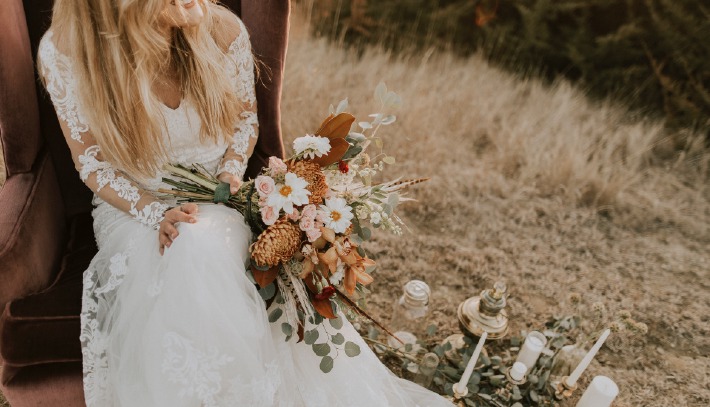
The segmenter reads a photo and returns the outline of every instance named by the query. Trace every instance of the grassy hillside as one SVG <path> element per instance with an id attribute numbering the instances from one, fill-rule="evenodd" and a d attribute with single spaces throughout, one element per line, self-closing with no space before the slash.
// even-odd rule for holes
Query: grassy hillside
<path id="1" fill-rule="evenodd" d="M 646 336 L 615 350 L 606 347 L 584 379 L 603 373 L 615 379 L 622 389 L 616 406 L 698 406 L 710 403 L 705 373 L 710 367 L 710 341 L 707 330 L 709 293 L 710 191 L 708 180 L 710 157 L 697 137 L 664 132 L 662 123 L 629 116 L 624 110 L 609 103 L 591 103 L 584 93 L 563 81 L 548 87 L 536 80 L 523 80 L 492 67 L 478 57 L 463 59 L 438 51 L 393 57 L 378 47 L 369 47 L 359 56 L 325 40 L 310 38 L 304 20 L 294 19 L 284 90 L 283 119 L 286 142 L 316 128 L 330 104 L 348 96 L 352 113 L 361 118 L 376 110 L 371 94 L 380 79 L 405 99 L 396 122 L 383 133 L 386 151 L 397 156 L 397 164 L 389 168 L 389 175 L 432 176 L 432 181 L 412 191 L 419 202 L 405 205 L 404 215 L 412 230 L 400 239 L 378 233 L 369 247 L 381 266 L 370 303 L 372 313 L 387 321 L 392 301 L 409 278 L 426 280 L 434 290 L 432 321 L 439 323 L 439 339 L 458 330 L 454 315 L 459 302 L 504 278 L 511 288 L 510 309 L 514 330 L 539 327 L 549 317 L 566 309 L 569 292 L 582 293 L 586 305 L 602 301 L 611 313 L 625 308 L 651 328 Z M 685 139 L 683 152 L 675 153 L 669 138 Z"/>

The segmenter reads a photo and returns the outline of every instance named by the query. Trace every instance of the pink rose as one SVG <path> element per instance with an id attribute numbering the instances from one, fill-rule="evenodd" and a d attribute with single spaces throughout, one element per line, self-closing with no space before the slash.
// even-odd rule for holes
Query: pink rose
<path id="1" fill-rule="evenodd" d="M 278 218 L 278 212 L 275 211 L 273 207 L 269 206 L 265 206 L 260 209 L 260 210 L 263 222 L 267 225 L 271 225 L 275 223 Z"/>
<path id="2" fill-rule="evenodd" d="M 313 219 L 305 217 L 302 217 L 301 221 L 300 222 L 300 227 L 303 231 L 307 231 L 315 228 L 315 223 Z"/>
<path id="3" fill-rule="evenodd" d="M 258 192 L 261 197 L 265 197 L 271 194 L 275 189 L 275 184 L 274 180 L 270 177 L 262 175 L 256 177 L 255 181 L 255 185 Z"/>
<path id="4" fill-rule="evenodd" d="M 310 204 L 305 206 L 302 210 L 302 217 L 305 218 L 314 219 L 316 218 L 317 210 L 316 206 L 314 204 Z"/>
<path id="5" fill-rule="evenodd" d="M 292 213 L 287 215 L 288 219 L 295 221 L 298 221 L 301 216 L 298 210 L 294 208 Z"/>
<path id="6" fill-rule="evenodd" d="M 273 156 L 269 158 L 269 162 L 268 167 L 271 172 L 271 175 L 274 176 L 281 174 L 285 174 L 287 171 L 287 165 L 279 158 Z"/>
<path id="7" fill-rule="evenodd" d="M 309 242 L 313 242 L 317 240 L 317 239 L 321 237 L 322 233 L 319 229 L 313 228 L 314 229 L 310 229 L 306 230 L 306 234 L 309 241 Z"/>

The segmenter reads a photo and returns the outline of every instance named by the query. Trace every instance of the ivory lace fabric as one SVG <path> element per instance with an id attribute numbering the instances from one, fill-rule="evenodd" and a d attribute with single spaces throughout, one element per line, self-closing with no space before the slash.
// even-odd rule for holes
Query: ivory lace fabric
<path id="1" fill-rule="evenodd" d="M 200 204 L 197 224 L 178 223 L 179 236 L 161 257 L 156 229 L 171 201 L 160 200 L 150 192 L 165 186 L 159 173 L 152 179 L 137 181 L 102 159 L 101 149 L 92 136 L 76 94 L 76 82 L 70 58 L 59 52 L 53 41 L 53 32 L 47 31 L 39 46 L 42 73 L 80 176 L 94 194 L 94 229 L 99 250 L 84 273 L 80 339 L 82 348 L 85 398 L 88 407 L 134 406 L 197 407 L 222 406 L 452 406 L 447 400 L 413 383 L 396 377 L 379 360 L 347 320 L 340 332 L 361 347 L 361 354 L 352 358 L 334 353 L 335 367 L 327 375 L 319 370 L 320 359 L 304 342 L 286 341 L 279 324 L 269 324 L 264 302 L 246 274 L 252 233 L 240 213 L 222 205 Z M 163 105 L 164 137 L 170 138 L 170 161 L 187 165 L 198 163 L 214 173 L 226 171 L 242 177 L 258 135 L 253 67 L 249 36 L 240 19 L 241 30 L 224 56 L 230 69 L 233 89 L 247 107 L 237 120 L 231 143 L 202 144 L 199 139 L 200 118 L 189 100 L 184 99 L 176 110 Z M 320 329 L 324 339 L 328 328 L 325 323 Z"/>

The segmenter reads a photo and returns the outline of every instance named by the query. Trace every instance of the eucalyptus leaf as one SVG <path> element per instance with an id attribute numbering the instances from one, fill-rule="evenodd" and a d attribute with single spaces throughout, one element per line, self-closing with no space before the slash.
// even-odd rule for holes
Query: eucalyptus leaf
<path id="1" fill-rule="evenodd" d="M 438 329 L 438 326 L 434 324 L 431 324 L 426 328 L 426 332 L 428 336 L 432 336 L 435 335 Z M 450 342 L 447 342 L 447 344 L 450 344 Z"/>
<path id="2" fill-rule="evenodd" d="M 485 400 L 491 401 L 493 399 L 492 396 L 489 395 L 484 393 L 477 393 L 478 396 Z"/>
<path id="3" fill-rule="evenodd" d="M 345 339 L 342 333 L 338 333 L 330 338 L 333 344 L 339 345 L 344 343 Z"/>
<path id="4" fill-rule="evenodd" d="M 347 110 L 348 104 L 348 98 L 343 99 L 345 100 L 340 101 L 336 109 L 335 113 L 336 115 L 341 113 L 345 111 L 346 108 Z"/>
<path id="5" fill-rule="evenodd" d="M 375 99 L 382 102 L 387 93 L 387 88 L 384 82 L 379 82 L 375 89 Z"/>
<path id="6" fill-rule="evenodd" d="M 366 136 L 364 134 L 356 132 L 350 132 L 346 138 L 344 139 L 349 142 L 353 144 L 357 144 L 365 141 L 366 140 Z"/>
<path id="7" fill-rule="evenodd" d="M 362 227 L 361 232 L 362 232 L 361 237 L 366 241 L 370 240 L 372 234 L 370 229 L 366 227 Z"/>
<path id="8" fill-rule="evenodd" d="M 271 299 L 276 293 L 276 286 L 273 282 L 265 287 L 258 290 L 259 293 L 262 298 L 262 299 L 267 300 Z"/>
<path id="9" fill-rule="evenodd" d="M 293 331 L 293 327 L 288 323 L 284 322 L 281 326 L 282 330 L 283 333 L 289 337 L 292 335 Z"/>
<path id="10" fill-rule="evenodd" d="M 394 123 L 396 120 L 396 116 L 392 115 L 388 115 L 382 120 L 382 124 L 384 125 L 388 125 Z"/>
<path id="11" fill-rule="evenodd" d="M 363 129 L 371 129 L 372 127 L 371 122 L 361 121 L 357 124 Z"/>
<path id="12" fill-rule="evenodd" d="M 339 318 L 330 319 L 328 320 L 330 324 L 333 328 L 338 329 L 342 328 L 343 324 L 341 317 L 337 317 Z"/>
<path id="13" fill-rule="evenodd" d="M 329 344 L 327 343 L 318 343 L 312 345 L 312 348 L 315 354 L 319 356 L 325 356 L 329 354 L 331 349 Z"/>
<path id="14" fill-rule="evenodd" d="M 334 360 L 332 357 L 328 356 L 324 356 L 321 361 L 319 366 L 322 372 L 327 373 L 329 373 L 332 369 L 334 365 Z"/>
<path id="15" fill-rule="evenodd" d="M 316 329 L 311 329 L 313 330 L 309 330 L 304 333 L 304 340 L 305 344 L 310 345 L 314 344 L 317 339 L 318 339 L 319 335 L 319 331 Z"/>
<path id="16" fill-rule="evenodd" d="M 389 165 L 391 165 L 395 164 L 396 160 L 394 156 L 387 156 L 382 159 L 382 161 L 385 163 Z"/>
<path id="17" fill-rule="evenodd" d="M 283 313 L 283 310 L 280 308 L 276 308 L 270 312 L 269 315 L 268 320 L 269 318 L 269 322 L 275 322 L 280 318 Z"/>
<path id="18" fill-rule="evenodd" d="M 361 351 L 359 346 L 356 344 L 352 342 L 349 341 L 345 343 L 345 347 L 344 347 L 346 355 L 350 357 L 353 357 L 359 355 Z"/>

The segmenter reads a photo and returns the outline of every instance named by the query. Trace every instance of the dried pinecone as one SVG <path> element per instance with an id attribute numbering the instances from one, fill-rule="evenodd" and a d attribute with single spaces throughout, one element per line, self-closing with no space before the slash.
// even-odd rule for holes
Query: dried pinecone
<path id="1" fill-rule="evenodd" d="M 308 182 L 307 190 L 311 192 L 309 199 L 309 203 L 314 204 L 321 204 L 328 188 L 325 175 L 323 173 L 319 164 L 313 162 L 308 160 L 289 162 L 289 171 L 294 173 Z"/>
<path id="2" fill-rule="evenodd" d="M 257 239 L 250 247 L 252 257 L 257 264 L 261 266 L 275 266 L 282 262 L 288 261 L 299 249 L 301 242 L 301 232 L 298 226 L 284 217 L 278 220 L 259 235 Z"/>

